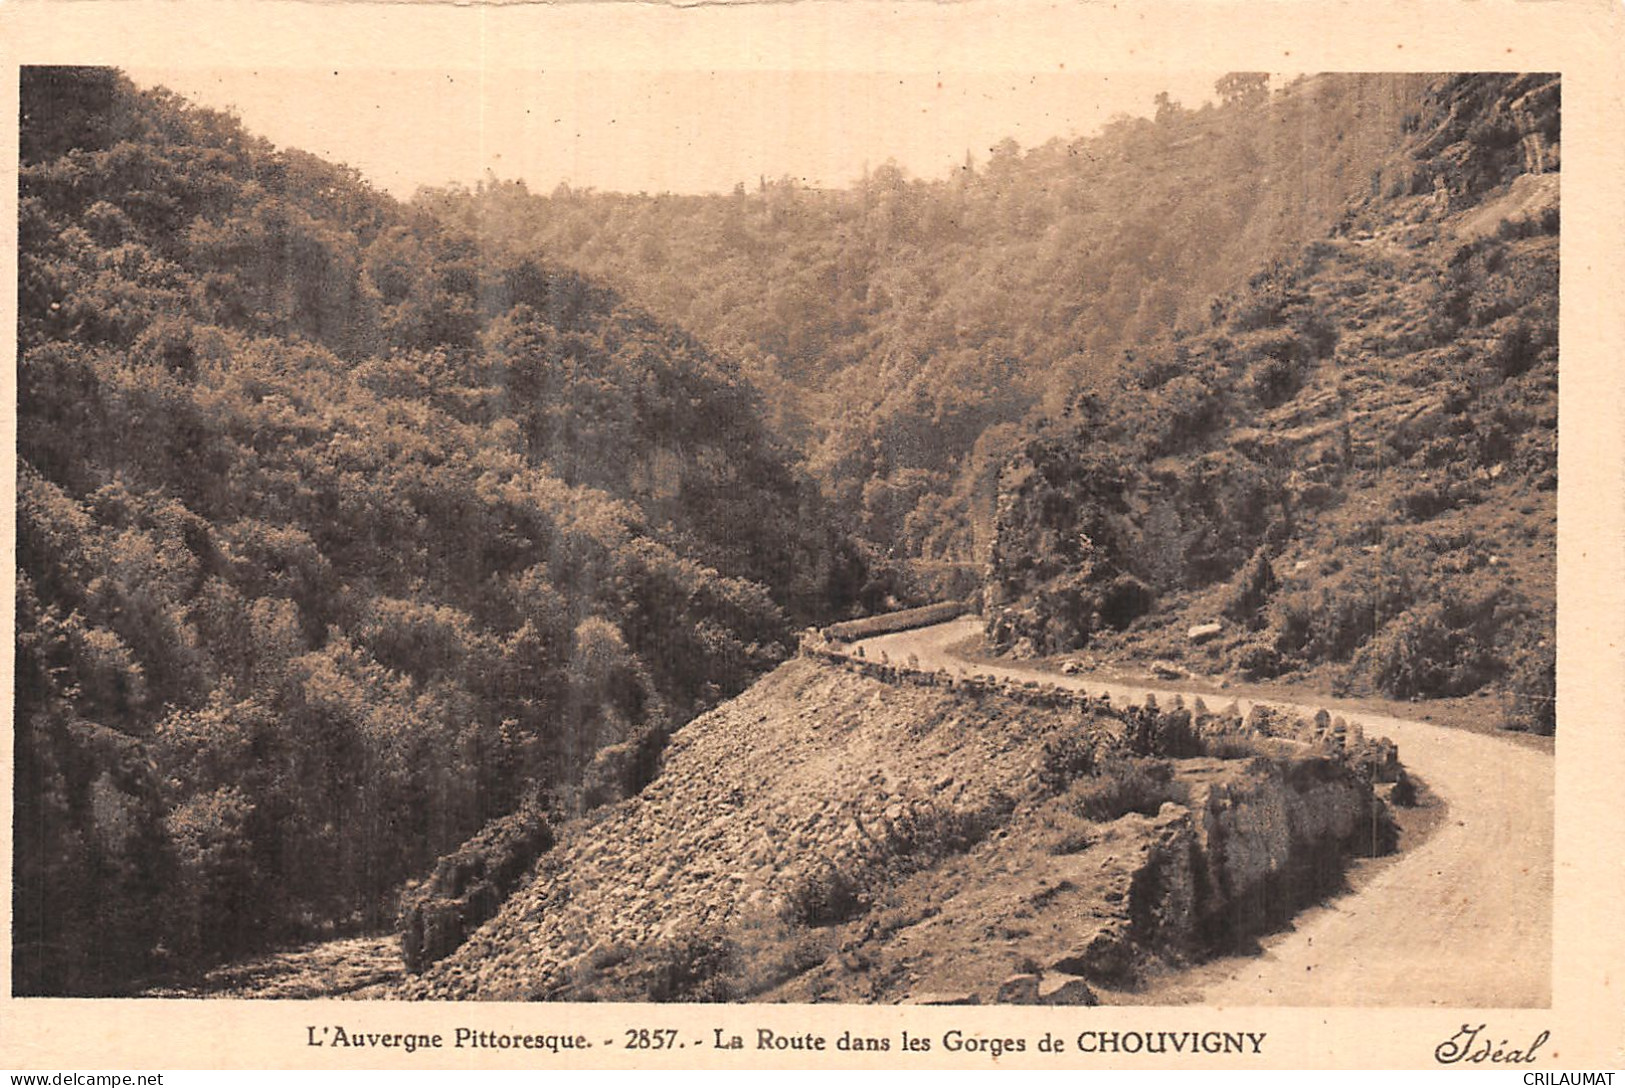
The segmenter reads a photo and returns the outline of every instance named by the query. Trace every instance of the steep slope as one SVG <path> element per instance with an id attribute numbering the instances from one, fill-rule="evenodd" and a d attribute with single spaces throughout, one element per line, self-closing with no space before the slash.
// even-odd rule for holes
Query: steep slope
<path id="1" fill-rule="evenodd" d="M 1336 684 L 1403 697 L 1464 694 L 1494 684 L 1509 690 L 1509 722 L 1549 732 L 1553 728 L 1558 244 L 1558 81 L 1546 76 L 1470 76 L 1440 80 L 1411 126 L 1410 145 L 1387 170 L 1391 183 L 1348 211 L 1330 235 L 1256 275 L 1246 289 L 1214 304 L 1211 326 L 1197 335 L 1137 347 L 1128 387 L 1103 387 L 1075 401 L 1065 418 L 1028 434 L 1003 472 L 987 592 L 993 640 L 1020 655 L 1077 649 L 1178 658 L 1203 671 L 1232 670 L 1253 678 L 1319 670 Z M 1188 627 L 1222 621 L 1223 633 L 1200 643 L 1185 636 Z"/>
<path id="2" fill-rule="evenodd" d="M 574 1000 L 946 1000 L 1096 1002 L 1095 989 L 1128 986 L 1144 964 L 1185 960 L 1267 928 L 1334 883 L 1346 852 L 1386 848 L 1386 811 L 1370 780 L 1398 774 L 1389 746 L 1337 741 L 1308 724 L 1253 718 L 1255 728 L 1202 710 L 1118 711 L 1087 699 L 954 682 L 948 675 L 912 674 L 820 649 L 777 670 L 743 695 L 689 724 L 669 746 L 662 774 L 641 794 L 566 828 L 525 887 L 461 948 L 403 989 L 411 997 Z M 1000 989 L 1011 975 L 1032 976 L 1012 993 Z"/>
<path id="3" fill-rule="evenodd" d="M 793 624 L 843 608 L 860 574 L 809 483 L 762 427 L 758 402 L 730 363 L 576 276 L 529 260 L 498 261 L 464 236 L 377 194 L 350 170 L 258 140 L 230 118 L 133 85 L 111 69 L 23 69 L 20 182 L 15 980 L 20 993 L 116 993 L 148 974 L 242 952 L 260 944 L 392 921 L 399 887 L 492 819 L 536 798 L 567 815 L 641 786 L 669 729 L 782 660 Z"/>

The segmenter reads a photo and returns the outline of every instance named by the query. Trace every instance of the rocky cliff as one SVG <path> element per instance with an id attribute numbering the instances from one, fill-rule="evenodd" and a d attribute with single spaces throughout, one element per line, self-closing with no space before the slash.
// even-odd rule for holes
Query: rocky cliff
<path id="1" fill-rule="evenodd" d="M 984 603 L 990 641 L 1017 658 L 1085 651 L 1099 662 L 1166 660 L 1187 670 L 1259 681 L 1295 674 L 1335 690 L 1411 700 L 1500 690 L 1507 727 L 1554 732 L 1560 201 L 1560 82 L 1547 75 L 1473 74 L 1436 79 L 1406 124 L 1405 144 L 1321 238 L 1256 272 L 1244 288 L 1214 300 L 1206 322 L 1168 340 L 1135 344 L 1120 375 L 1076 398 L 1068 411 L 1033 428 L 1016 446 L 1000 477 Z"/>

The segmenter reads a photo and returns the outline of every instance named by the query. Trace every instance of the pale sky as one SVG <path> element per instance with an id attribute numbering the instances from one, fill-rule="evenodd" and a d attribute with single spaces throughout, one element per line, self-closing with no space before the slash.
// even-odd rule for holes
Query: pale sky
<path id="1" fill-rule="evenodd" d="M 1094 132 L 1116 113 L 1150 114 L 1155 93 L 1164 89 L 1191 108 L 1210 97 L 1219 72 L 874 72 L 736 69 L 713 71 L 465 69 L 328 67 L 131 67 L 125 69 L 140 86 L 163 85 L 201 104 L 233 111 L 255 133 L 283 147 L 297 147 L 356 168 L 376 186 L 404 198 L 421 185 L 473 184 L 490 171 L 502 179 L 522 178 L 533 191 L 547 193 L 559 183 L 624 192 L 707 192 L 786 175 L 813 185 L 843 186 L 890 158 L 916 178 L 941 179 L 970 151 L 981 164 L 993 143 L 1010 136 L 1026 147 Z"/>

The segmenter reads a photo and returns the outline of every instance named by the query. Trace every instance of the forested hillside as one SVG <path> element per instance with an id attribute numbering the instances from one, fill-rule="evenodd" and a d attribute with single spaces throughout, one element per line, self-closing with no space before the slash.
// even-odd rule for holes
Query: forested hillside
<path id="1" fill-rule="evenodd" d="M 398 889 L 493 818 L 530 803 L 567 816 L 642 785 L 672 727 L 744 686 L 783 655 L 792 626 L 849 611 L 864 579 L 813 487 L 763 425 L 760 401 L 731 363 L 596 286 L 539 259 L 483 252 L 474 237 L 375 192 L 352 171 L 256 139 L 231 118 L 134 85 L 106 69 L 23 69 L 21 115 L 14 977 L 18 993 L 114 993 L 149 975 L 288 939 L 393 920 Z"/>
<path id="2" fill-rule="evenodd" d="M 656 772 L 669 734 L 783 660 L 795 627 L 871 612 L 899 599 L 982 596 L 992 642 L 1009 653 L 1171 658 L 1181 668 L 1259 680 L 1289 674 L 1405 698 L 1506 690 L 1511 724 L 1554 729 L 1559 83 L 1554 76 L 1316 75 L 1276 90 L 1247 72 L 1220 81 L 1222 104 L 1115 121 L 1101 135 L 1024 150 L 1007 140 L 945 181 L 912 180 L 888 163 L 847 191 L 814 191 L 784 179 L 705 198 L 527 190 L 516 182 L 423 192 L 403 206 L 346 168 L 257 139 L 235 120 L 101 69 L 29 68 L 22 73 L 19 251 L 14 973 L 19 994 L 110 994 L 267 945 L 386 926 L 403 887 L 505 815 L 535 830 L 638 791 Z"/>
<path id="3" fill-rule="evenodd" d="M 662 316 L 740 354 L 773 410 L 777 428 L 806 449 L 813 474 L 882 554 L 978 565 L 991 538 L 994 480 L 1024 420 L 1057 414 L 1080 389 L 1115 382 L 1125 347 L 1204 323 L 1213 297 L 1240 286 L 1262 265 L 1325 234 L 1349 200 L 1387 184 L 1383 171 L 1428 78 L 1420 75 L 1324 75 L 1298 80 L 1272 93 L 1263 74 L 1236 73 L 1219 83 L 1220 105 L 1191 109 L 1161 98 L 1155 119 L 1120 117 L 1097 136 L 1021 149 L 1013 140 L 978 149 L 950 179 L 910 179 L 892 163 L 882 164 L 849 189 L 819 191 L 780 177 L 718 196 L 633 195 L 560 189 L 541 197 L 512 182 L 422 195 L 415 201 L 511 253 L 541 251 L 618 285 Z M 926 562 L 918 593 L 964 592 L 971 582 L 932 579 Z"/>
<path id="4" fill-rule="evenodd" d="M 1549 730 L 1554 606 L 1558 81 L 1546 75 L 1317 74 L 1272 91 L 1261 73 L 1232 73 L 1216 85 L 1221 104 L 1188 110 L 1162 96 L 1153 119 L 1119 118 L 1097 136 L 1023 150 L 1007 140 L 944 181 L 913 180 L 886 163 L 849 190 L 813 191 L 782 177 L 726 196 L 680 197 L 557 191 L 543 198 L 514 183 L 419 194 L 418 203 L 507 251 L 541 249 L 634 291 L 659 312 L 740 353 L 782 433 L 805 448 L 812 473 L 864 536 L 898 596 L 963 597 L 989 575 L 995 641 L 1024 653 L 1079 649 L 1181 657 L 1184 626 L 1224 619 L 1231 627 L 1188 664 L 1260 677 L 1321 669 L 1332 683 L 1405 697 L 1513 688 L 1512 721 Z"/>
<path id="5" fill-rule="evenodd" d="M 1410 118 L 1384 187 L 1347 209 L 1326 237 L 1259 269 L 1244 288 L 1216 301 L 1204 329 L 1137 345 L 1125 383 L 1079 396 L 1063 416 L 1025 435 L 1002 477 L 988 593 L 990 633 L 997 644 L 1023 654 L 1076 650 L 1184 659 L 1186 667 L 1266 679 L 1288 672 L 1320 672 L 1336 686 L 1405 698 L 1465 694 L 1497 684 L 1509 690 L 1507 723 L 1550 733 L 1554 718 L 1557 395 L 1559 86 L 1556 77 L 1479 75 L 1438 79 Z M 1192 638 L 1189 626 L 1223 624 Z"/>

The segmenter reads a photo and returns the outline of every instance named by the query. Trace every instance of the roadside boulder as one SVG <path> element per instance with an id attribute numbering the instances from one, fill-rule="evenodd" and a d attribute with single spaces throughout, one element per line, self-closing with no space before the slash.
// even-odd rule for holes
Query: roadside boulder
<path id="1" fill-rule="evenodd" d="M 1133 961 L 1133 945 L 1125 925 L 1108 921 L 1072 950 L 1059 957 L 1050 964 L 1052 971 L 1102 980 L 1122 979 L 1130 974 Z"/>
<path id="2" fill-rule="evenodd" d="M 1037 1003 L 1039 994 L 1040 980 L 1039 975 L 1028 973 L 1020 973 L 1007 978 L 1000 986 L 997 992 L 996 1003 L 1003 1004 L 1029 1005 Z"/>
<path id="3" fill-rule="evenodd" d="M 1069 975 L 1047 975 L 1039 982 L 1037 992 L 1037 1004 L 1051 1006 L 1093 1006 L 1099 1003 L 1099 997 L 1083 978 Z"/>

